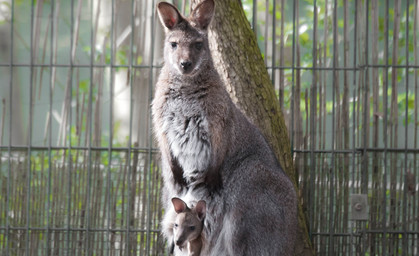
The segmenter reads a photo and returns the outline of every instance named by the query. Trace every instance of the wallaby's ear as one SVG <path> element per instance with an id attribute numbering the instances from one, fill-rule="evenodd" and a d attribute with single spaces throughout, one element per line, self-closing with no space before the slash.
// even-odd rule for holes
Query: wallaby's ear
<path id="1" fill-rule="evenodd" d="M 198 217 L 201 221 L 205 218 L 206 214 L 206 202 L 204 200 L 200 200 L 195 207 L 195 210 L 198 216 Z"/>
<path id="2" fill-rule="evenodd" d="M 175 6 L 166 2 L 159 2 L 157 6 L 158 14 L 161 22 L 164 26 L 170 30 L 172 29 L 183 19 L 181 15 Z"/>
<path id="3" fill-rule="evenodd" d="M 186 203 L 182 200 L 179 198 L 174 197 L 173 199 L 172 197 L 172 202 L 176 213 L 178 213 L 178 214 L 186 211 L 187 207 Z"/>
<path id="4" fill-rule="evenodd" d="M 207 29 L 214 15 L 215 8 L 215 4 L 213 0 L 204 0 L 198 5 L 196 7 L 192 12 L 190 17 L 193 22 L 202 29 Z"/>

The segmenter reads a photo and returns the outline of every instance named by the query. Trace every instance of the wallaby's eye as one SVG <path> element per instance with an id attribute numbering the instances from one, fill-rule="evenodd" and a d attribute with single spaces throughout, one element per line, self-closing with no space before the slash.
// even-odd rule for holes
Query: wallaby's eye
<path id="1" fill-rule="evenodd" d="M 170 44 L 172 48 L 172 49 L 176 49 L 177 47 L 177 43 L 175 42 L 170 42 Z"/>
<path id="2" fill-rule="evenodd" d="M 190 231 L 194 231 L 195 230 L 195 226 L 190 226 L 189 229 Z"/>
<path id="3" fill-rule="evenodd" d="M 203 46 L 203 43 L 201 42 L 197 42 L 195 43 L 195 47 L 197 50 L 201 50 Z"/>
<path id="4" fill-rule="evenodd" d="M 178 226 L 177 222 L 176 224 L 175 222 L 174 227 L 177 228 Z"/>

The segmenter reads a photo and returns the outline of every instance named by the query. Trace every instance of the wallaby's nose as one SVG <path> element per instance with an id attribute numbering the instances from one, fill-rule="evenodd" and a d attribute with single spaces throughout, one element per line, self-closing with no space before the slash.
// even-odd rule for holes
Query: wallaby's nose
<path id="1" fill-rule="evenodd" d="M 176 240 L 176 244 L 177 246 L 181 246 L 183 242 L 182 240 Z"/>
<path id="2" fill-rule="evenodd" d="M 191 67 L 192 63 L 193 62 L 187 61 L 181 61 L 181 63 L 180 63 L 183 70 L 185 71 L 189 69 Z"/>

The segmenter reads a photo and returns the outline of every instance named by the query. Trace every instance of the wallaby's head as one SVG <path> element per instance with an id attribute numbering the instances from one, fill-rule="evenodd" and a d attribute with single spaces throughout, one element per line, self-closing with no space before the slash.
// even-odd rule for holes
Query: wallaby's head
<path id="1" fill-rule="evenodd" d="M 176 213 L 177 213 L 173 230 L 175 244 L 181 249 L 186 246 L 187 243 L 196 239 L 200 236 L 203 228 L 203 221 L 205 217 L 206 213 L 206 202 L 203 200 L 198 201 L 195 207 L 191 209 L 188 207 L 184 201 L 178 198 L 172 198 L 172 202 Z"/>
<path id="2" fill-rule="evenodd" d="M 164 2 L 160 2 L 157 6 L 158 14 L 161 22 L 165 28 L 166 36 L 164 49 L 165 65 L 169 67 L 171 72 L 175 72 L 175 74 L 193 76 L 199 73 L 200 69 L 210 58 L 210 54 L 207 35 L 208 27 L 214 14 L 215 6 L 213 0 L 204 0 L 194 9 L 188 17 L 182 16 L 176 7 L 171 4 Z"/>

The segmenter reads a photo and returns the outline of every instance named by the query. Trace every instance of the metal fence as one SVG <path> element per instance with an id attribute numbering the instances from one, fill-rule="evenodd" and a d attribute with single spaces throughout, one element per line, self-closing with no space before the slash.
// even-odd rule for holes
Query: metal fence
<path id="1" fill-rule="evenodd" d="M 162 63 L 162 30 L 155 16 L 155 0 L 96 0 L 86 1 L 0 0 L 0 153 L 0 255 L 164 255 L 164 242 L 159 233 L 159 222 L 161 218 L 159 154 L 152 137 L 149 108 L 157 75 Z M 418 255 L 419 240 L 418 163 L 418 51 L 418 0 L 383 1 L 243 0 L 243 7 L 256 35 L 288 126 L 298 176 L 303 207 L 310 224 L 310 235 L 318 255 Z M 188 12 L 189 1 L 173 1 L 183 12 Z"/>

